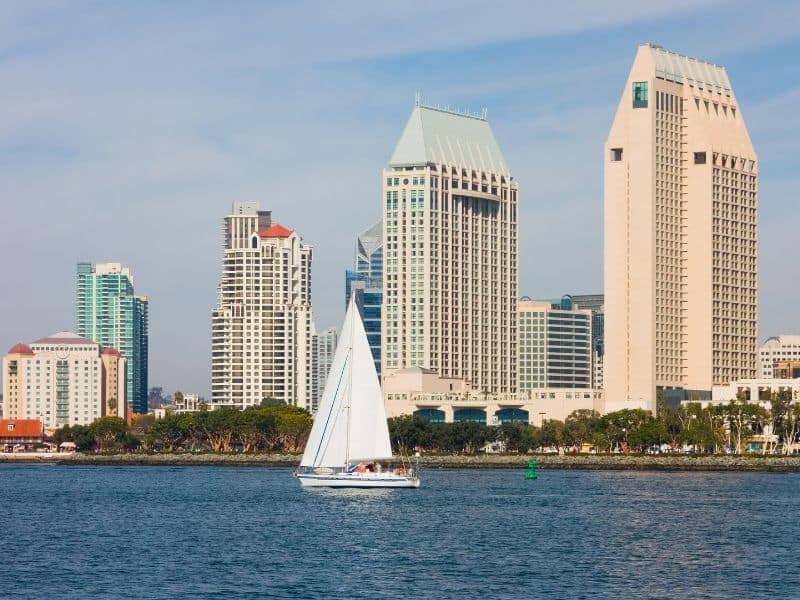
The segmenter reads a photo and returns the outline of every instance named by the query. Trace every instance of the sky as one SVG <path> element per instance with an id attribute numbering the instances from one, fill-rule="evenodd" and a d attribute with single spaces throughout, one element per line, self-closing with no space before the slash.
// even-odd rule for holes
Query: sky
<path id="1" fill-rule="evenodd" d="M 344 310 L 344 270 L 352 265 L 355 237 L 381 217 L 381 175 L 419 92 L 426 101 L 477 111 L 487 107 L 490 124 L 520 189 L 520 295 L 545 298 L 602 291 L 603 145 L 638 45 L 647 42 L 726 66 L 760 161 L 760 338 L 800 331 L 797 229 L 800 222 L 800 32 L 800 2 L 574 0 L 570 2 L 303 2 L 35 2 L 6 0 L 0 4 L 0 317 L 0 350 L 73 327 L 76 262 L 121 262 L 133 270 L 136 292 L 150 297 L 150 385 L 209 396 L 210 320 L 220 273 L 222 220 L 235 201 L 254 201 L 314 247 L 312 294 L 317 329 L 340 325 Z"/>

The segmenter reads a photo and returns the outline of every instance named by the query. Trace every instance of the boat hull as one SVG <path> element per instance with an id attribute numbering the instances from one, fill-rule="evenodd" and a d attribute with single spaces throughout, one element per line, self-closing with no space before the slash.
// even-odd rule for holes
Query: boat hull
<path id="1" fill-rule="evenodd" d="M 355 488 L 419 488 L 420 480 L 416 477 L 408 477 L 399 475 L 387 474 L 383 475 L 379 474 L 350 474 L 343 473 L 330 475 L 312 474 L 301 474 L 297 476 L 303 487 Z"/>

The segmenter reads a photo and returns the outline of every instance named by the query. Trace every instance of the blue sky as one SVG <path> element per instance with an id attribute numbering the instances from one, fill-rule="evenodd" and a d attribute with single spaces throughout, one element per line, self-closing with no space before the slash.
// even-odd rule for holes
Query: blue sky
<path id="1" fill-rule="evenodd" d="M 477 110 L 487 106 L 492 129 L 521 188 L 520 240 L 521 294 L 537 297 L 602 291 L 602 147 L 638 44 L 649 42 L 726 66 L 761 163 L 760 337 L 800 331 L 797 243 L 800 137 L 800 2 L 674 1 L 667 3 L 589 0 L 555 4 L 548 2 L 275 2 L 2 2 L 0 6 L 0 253 L 4 257 L 0 298 L 0 349 L 73 326 L 75 262 L 123 262 L 134 271 L 137 292 L 151 296 L 150 384 L 208 394 L 210 313 L 215 303 L 221 253 L 220 223 L 233 201 L 257 201 L 314 246 L 313 289 L 317 328 L 339 325 L 343 311 L 343 271 L 351 264 L 355 235 L 380 218 L 380 176 L 419 91 L 428 101 Z"/>

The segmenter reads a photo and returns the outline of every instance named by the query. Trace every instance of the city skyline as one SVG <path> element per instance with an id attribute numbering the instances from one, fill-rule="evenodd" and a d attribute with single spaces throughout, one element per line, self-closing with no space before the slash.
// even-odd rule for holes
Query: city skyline
<path id="1" fill-rule="evenodd" d="M 154 303 L 151 318 L 151 384 L 208 394 L 209 346 L 207 317 L 216 296 L 220 217 L 234 201 L 256 201 L 303 233 L 304 242 L 315 247 L 313 305 L 318 329 L 341 322 L 342 272 L 351 259 L 353 237 L 380 217 L 380 169 L 385 165 L 418 90 L 428 102 L 489 109 L 489 121 L 524 194 L 520 209 L 520 290 L 538 297 L 558 296 L 566 288 L 585 293 L 602 291 L 602 147 L 619 97 L 620 78 L 629 71 L 638 44 L 652 40 L 674 51 L 726 64 L 761 163 L 761 291 L 758 339 L 800 331 L 800 323 L 786 300 L 798 289 L 778 268 L 797 259 L 798 250 L 783 247 L 800 214 L 791 194 L 797 186 L 795 155 L 790 150 L 797 133 L 798 68 L 793 64 L 800 42 L 788 26 L 798 21 L 797 7 L 778 4 L 757 28 L 741 26 L 746 18 L 728 2 L 690 9 L 678 2 L 673 10 L 629 5 L 625 15 L 610 16 L 588 9 L 572 24 L 558 11 L 533 23 L 535 11 L 514 7 L 517 23 L 504 33 L 481 34 L 467 42 L 423 28 L 413 44 L 386 40 L 382 9 L 375 6 L 353 22 L 374 27 L 358 52 L 348 44 L 325 57 L 317 44 L 287 61 L 302 74 L 286 80 L 284 92 L 268 83 L 285 72 L 260 45 L 236 59 L 234 32 L 246 25 L 235 19 L 222 19 L 219 31 L 232 48 L 200 68 L 190 61 L 195 46 L 209 57 L 216 47 L 205 36 L 217 15 L 198 13 L 166 43 L 173 54 L 161 66 L 138 39 L 152 23 L 141 13 L 123 8 L 102 10 L 69 34 L 67 21 L 42 19 L 41 9 L 8 9 L 2 27 L 8 57 L 3 64 L 10 84 L 0 95 L 7 109 L 0 120 L 6 134 L 1 172 L 8 185 L 0 242 L 4 251 L 19 258 L 6 269 L 5 284 L 18 292 L 0 300 L 4 314 L 15 316 L 0 327 L 0 346 L 72 327 L 72 278 L 76 261 L 121 262 L 130 266 Z M 299 188 L 292 177 L 278 177 L 301 158 L 300 149 L 286 146 L 311 132 L 320 143 L 302 145 L 302 165 L 316 167 L 316 176 Z M 417 67 L 432 62 L 466 68 L 464 82 L 443 82 L 437 74 Z M 233 65 L 231 90 L 198 100 Z M 99 27 L 129 17 L 131 24 L 113 39 Z M 711 19 L 719 36 L 732 38 L 726 46 L 703 35 Z M 576 80 L 592 89 L 591 96 L 570 97 Z M 537 260 L 536 256 L 561 256 L 558 269 Z M 92 48 L 92 60 L 87 60 L 77 40 L 84 37 Z M 44 239 L 37 233 L 43 212 L 50 216 Z M 42 33 L 33 41 L 13 32 L 19 28 Z M 338 22 L 337 33 L 351 32 L 355 24 Z M 267 20 L 264 13 L 247 28 L 251 33 Z M 176 9 L 164 26 L 174 26 L 182 9 Z M 73 234 L 88 220 L 90 235 Z M 287 98 L 299 98 L 287 119 Z M 97 71 L 112 85 L 98 88 Z M 740 32 L 769 30 L 770 38 Z M 323 29 L 316 15 L 308 32 Z M 543 66 L 558 62 L 558 72 Z"/>

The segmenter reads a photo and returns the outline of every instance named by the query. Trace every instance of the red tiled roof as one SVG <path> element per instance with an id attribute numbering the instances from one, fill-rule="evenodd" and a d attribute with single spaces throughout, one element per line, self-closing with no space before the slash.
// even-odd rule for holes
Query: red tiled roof
<path id="1" fill-rule="evenodd" d="M 107 355 L 120 356 L 122 355 L 119 351 L 112 347 L 106 347 L 102 350 L 101 354 Z"/>
<path id="2" fill-rule="evenodd" d="M 34 353 L 28 345 L 22 343 L 18 343 L 12 347 L 8 352 L 8 354 L 16 354 L 33 355 Z"/>
<path id="3" fill-rule="evenodd" d="M 263 238 L 286 238 L 290 236 L 293 232 L 292 230 L 285 227 L 277 223 L 265 230 L 259 231 L 259 236 Z"/>
<path id="4" fill-rule="evenodd" d="M 0 419 L 0 438 L 6 439 L 13 438 L 37 438 L 42 436 L 43 432 L 43 425 L 41 421 L 34 419 Z"/>

